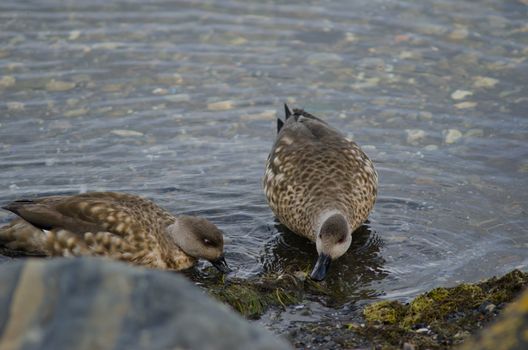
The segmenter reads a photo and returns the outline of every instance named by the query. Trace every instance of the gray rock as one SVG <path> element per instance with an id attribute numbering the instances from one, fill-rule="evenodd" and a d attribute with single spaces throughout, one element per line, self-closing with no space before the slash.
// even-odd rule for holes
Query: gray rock
<path id="1" fill-rule="evenodd" d="M 29 259 L 0 264 L 0 349 L 201 349 L 291 349 L 287 344 L 256 325 L 249 323 L 223 305 L 207 297 L 204 292 L 176 273 L 145 269 L 95 258 L 64 258 L 51 260 L 41 259 Z"/>

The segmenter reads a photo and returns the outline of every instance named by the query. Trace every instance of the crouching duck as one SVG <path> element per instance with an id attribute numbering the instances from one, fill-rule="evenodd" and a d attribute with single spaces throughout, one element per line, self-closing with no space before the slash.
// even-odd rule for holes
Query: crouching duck
<path id="1" fill-rule="evenodd" d="M 215 225 L 203 218 L 183 215 L 174 216 L 149 200 L 130 194 L 110 192 L 95 192 L 69 196 L 52 196 L 29 200 L 21 200 L 10 203 L 3 208 L 21 217 L 0 229 L 0 244 L 11 249 L 52 256 L 80 256 L 84 255 L 103 256 L 150 267 L 174 270 L 182 270 L 194 266 L 198 259 L 206 259 L 222 272 L 229 272 L 223 253 L 223 234 Z"/>

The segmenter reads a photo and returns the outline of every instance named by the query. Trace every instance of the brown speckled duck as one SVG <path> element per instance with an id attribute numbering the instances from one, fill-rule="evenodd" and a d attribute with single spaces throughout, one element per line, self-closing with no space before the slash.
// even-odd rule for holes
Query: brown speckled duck
<path id="1" fill-rule="evenodd" d="M 174 270 L 182 270 L 193 266 L 199 258 L 208 260 L 222 272 L 227 272 L 228 268 L 223 255 L 223 234 L 214 224 L 203 218 L 191 216 L 174 216 L 150 201 L 135 195 L 111 192 L 94 192 L 71 196 L 53 196 L 30 200 L 15 201 L 3 208 L 21 217 L 0 229 L 0 243 L 7 248 L 52 256 L 75 256 L 88 255 L 103 256 L 151 267 Z"/>
<path id="2" fill-rule="evenodd" d="M 296 109 L 292 111 L 285 105 L 286 121 L 278 120 L 278 135 L 267 160 L 266 171 L 263 181 L 265 193 L 271 209 L 280 221 L 292 231 L 315 242 L 318 254 L 318 258 L 311 274 L 312 279 L 319 281 L 325 278 L 331 262 L 344 254 L 350 247 L 353 231 L 365 222 L 375 202 L 377 193 L 377 174 L 371 161 L 356 143 L 346 138 L 338 131 L 322 120 L 302 110 Z"/>

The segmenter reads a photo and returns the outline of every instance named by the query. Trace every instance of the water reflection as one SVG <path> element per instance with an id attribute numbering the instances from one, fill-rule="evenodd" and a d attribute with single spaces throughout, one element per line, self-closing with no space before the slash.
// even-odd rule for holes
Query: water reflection
<path id="1" fill-rule="evenodd" d="M 320 285 L 319 296 L 328 296 L 322 299 L 328 304 L 340 304 L 349 301 L 372 297 L 380 293 L 371 287 L 373 282 L 381 280 L 388 274 L 383 268 L 385 261 L 379 250 L 383 247 L 382 241 L 369 225 L 365 224 L 357 229 L 353 234 L 353 240 L 349 249 L 342 257 L 332 263 L 331 267 L 326 279 Z M 297 271 L 310 272 L 317 258 L 315 244 L 306 239 L 295 234 L 277 221 L 275 225 L 276 234 L 274 238 L 267 243 L 261 261 L 265 272 L 279 273 Z"/>

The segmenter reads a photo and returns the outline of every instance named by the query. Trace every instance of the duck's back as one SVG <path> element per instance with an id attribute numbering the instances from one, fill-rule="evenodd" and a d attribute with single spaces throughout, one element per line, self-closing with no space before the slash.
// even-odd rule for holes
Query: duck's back
<path id="1" fill-rule="evenodd" d="M 118 259 L 131 261 L 149 265 L 156 265 L 160 250 L 159 243 L 161 230 L 173 220 L 173 216 L 149 200 L 131 194 L 108 192 L 95 192 L 71 196 L 54 196 L 13 202 L 5 208 L 15 212 L 38 230 L 29 231 L 31 235 L 21 235 L 21 230 L 15 230 L 10 227 L 3 228 L 0 237 L 4 242 L 12 242 L 11 246 L 23 247 L 25 245 L 44 252 L 49 255 L 107 255 Z M 46 230 L 45 236 L 40 230 Z"/>
<path id="2" fill-rule="evenodd" d="M 281 128 L 268 158 L 264 180 L 264 187 L 268 201 L 273 211 L 280 221 L 293 231 L 312 240 L 318 224 L 317 220 L 326 211 L 337 210 L 345 214 L 352 229 L 356 228 L 365 221 L 374 204 L 377 191 L 377 176 L 372 163 L 356 143 L 347 139 L 340 133 L 321 120 L 301 110 L 294 110 L 293 114 Z"/>

